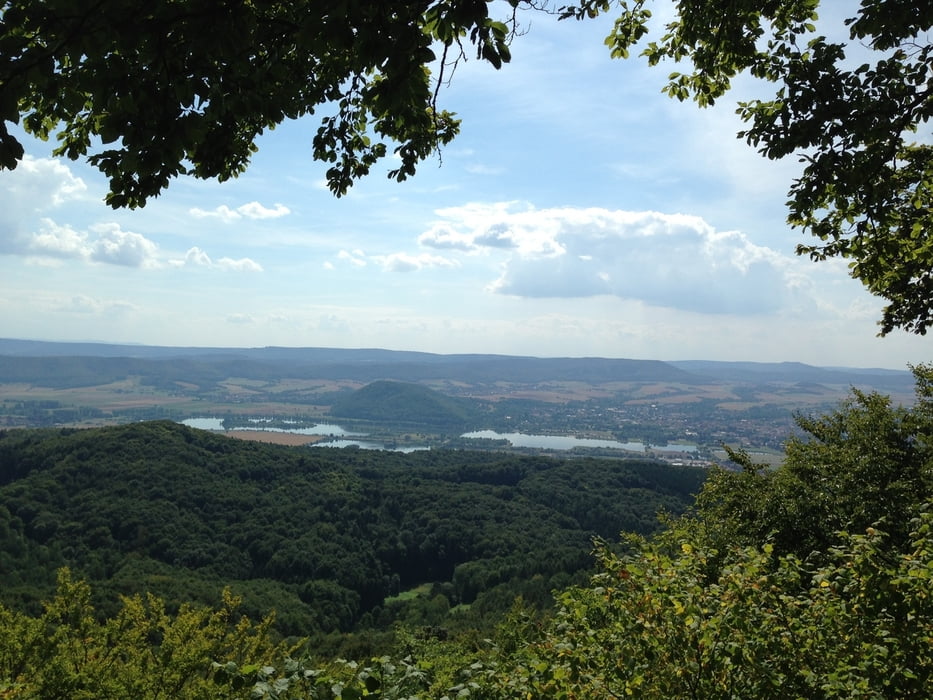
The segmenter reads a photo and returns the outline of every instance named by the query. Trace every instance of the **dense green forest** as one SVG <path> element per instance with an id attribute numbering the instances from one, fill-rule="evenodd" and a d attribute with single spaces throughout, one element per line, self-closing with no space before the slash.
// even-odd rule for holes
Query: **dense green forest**
<path id="1" fill-rule="evenodd" d="M 592 575 L 563 585 L 553 608 L 543 612 L 524 597 L 512 597 L 479 636 L 462 627 L 444 631 L 413 618 L 399 620 L 378 654 L 349 660 L 316 644 L 292 644 L 274 632 L 275 619 L 248 613 L 233 584 L 210 605 L 165 603 L 159 596 L 128 595 L 106 613 L 96 601 L 107 581 L 89 584 L 70 567 L 58 570 L 56 589 L 41 606 L 0 604 L 0 691 L 3 697 L 42 698 L 473 698 L 486 700 L 572 698 L 928 698 L 933 684 L 933 369 L 917 368 L 917 402 L 910 408 L 894 406 L 886 397 L 854 391 L 850 400 L 826 415 L 798 417 L 801 435 L 791 440 L 780 468 L 762 468 L 741 452 L 731 454 L 740 471 L 713 470 L 701 485 L 693 507 L 666 518 L 655 533 L 597 536 Z M 421 561 L 423 581 L 452 570 L 450 586 L 437 585 L 430 603 L 468 602 L 471 594 L 457 575 L 465 565 L 486 572 L 520 562 L 538 562 L 541 574 L 523 570 L 517 578 L 544 579 L 573 548 L 571 533 L 600 532 L 631 509 L 624 500 L 658 494 L 673 500 L 689 474 L 647 462 L 557 461 L 450 452 L 382 459 L 363 453 L 303 462 L 307 452 L 248 447 L 256 455 L 279 455 L 278 474 L 309 474 L 325 493 L 356 493 L 347 511 L 379 505 L 388 475 L 415 493 L 426 486 L 433 502 L 402 501 L 388 521 L 418 523 L 415 511 L 434 513 L 436 519 L 419 534 L 445 546 Z M 228 443 L 162 422 L 92 433 L 26 432 L 3 435 L 6 522 L 4 574 L 12 556 L 32 557 L 37 570 L 69 556 L 46 527 L 45 544 L 38 544 L 37 533 L 56 504 L 79 499 L 94 457 L 144 452 L 155 437 L 165 441 L 166 465 L 189 444 L 204 457 L 199 472 L 251 481 L 248 457 L 216 461 L 207 456 Z M 470 517 L 450 518 L 448 531 L 439 512 L 460 513 L 449 493 L 478 494 L 489 488 L 490 503 L 477 496 Z M 212 511 L 217 526 L 250 519 L 226 497 Z M 545 517 L 506 528 L 501 518 L 522 504 Z M 479 559 L 443 568 L 456 543 L 484 554 Z M 189 489 L 191 504 L 210 500 L 196 482 L 172 491 L 188 512 L 181 492 Z M 74 525 L 73 535 L 86 540 L 103 528 L 84 510 L 87 525 Z M 137 529 L 135 546 L 109 531 L 114 543 L 148 556 Z M 157 463 L 141 460 L 160 489 L 169 489 Z M 287 528 L 271 523 L 267 531 L 283 534 Z M 397 557 L 412 550 L 395 542 Z M 319 547 L 339 536 L 332 529 Z M 260 503 L 262 487 L 250 493 Z"/>
<path id="2" fill-rule="evenodd" d="M 212 605 L 225 585 L 243 598 L 243 611 L 257 619 L 275 608 L 278 632 L 302 636 L 364 628 L 386 629 L 399 619 L 443 625 L 451 608 L 474 616 L 503 611 L 519 593 L 544 606 L 551 592 L 591 565 L 590 543 L 593 536 L 616 537 L 620 531 L 650 532 L 657 527 L 657 511 L 683 512 L 699 489 L 705 473 L 646 461 L 544 459 L 461 451 L 394 452 L 292 448 L 236 440 L 164 421 L 88 430 L 9 430 L 0 435 L 0 601 L 20 609 L 38 611 L 38 601 L 52 593 L 56 569 L 66 565 L 93 584 L 96 605 L 103 615 L 116 611 L 119 594 L 151 592 L 165 599 L 171 610 L 188 601 Z M 425 596 L 398 597 L 419 585 Z"/>
<path id="3" fill-rule="evenodd" d="M 26 431 L 3 434 L 3 590 L 8 599 L 0 608 L 0 696 L 14 698 L 521 698 L 929 698 L 933 679 L 933 369 L 917 368 L 917 404 L 898 408 L 883 396 L 854 391 L 849 401 L 827 415 L 798 418 L 803 435 L 790 441 L 782 466 L 766 470 L 738 452 L 739 472 L 714 470 L 702 484 L 695 505 L 651 535 L 609 535 L 596 541 L 596 568 L 588 580 L 564 585 L 552 610 L 544 613 L 519 596 L 481 634 L 419 626 L 426 618 L 398 619 L 381 655 L 347 660 L 317 643 L 290 645 L 273 628 L 279 618 L 247 614 L 249 593 L 275 584 L 286 620 L 304 604 L 310 630 L 341 597 L 359 612 L 388 591 L 367 593 L 373 581 L 393 587 L 391 562 L 399 562 L 397 587 L 450 576 L 428 601 L 439 609 L 482 599 L 468 580 L 545 579 L 587 548 L 578 538 L 608 529 L 650 527 L 647 501 L 677 503 L 691 474 L 645 462 L 555 461 L 455 452 L 403 456 L 363 452 L 328 455 L 236 443 L 162 422 L 92 432 Z M 347 561 L 383 577 L 349 578 L 314 578 L 324 561 Z M 195 592 L 194 577 L 231 583 L 210 605 L 177 602 Z M 65 560 L 80 569 L 60 568 L 54 593 L 38 608 L 32 599 L 47 572 Z M 235 578 L 269 574 L 283 555 L 303 573 L 287 580 Z M 170 598 L 136 594 L 108 602 L 113 590 L 159 588 Z M 127 504 L 153 503 L 144 516 L 128 521 Z M 277 511 L 282 514 L 254 532 L 249 527 Z M 328 546 L 346 550 L 330 560 Z M 133 579 L 118 574 L 129 566 Z"/>

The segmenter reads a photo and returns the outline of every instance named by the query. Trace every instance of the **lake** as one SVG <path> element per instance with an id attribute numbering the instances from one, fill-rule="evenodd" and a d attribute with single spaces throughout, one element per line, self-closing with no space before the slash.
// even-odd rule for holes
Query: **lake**
<path id="1" fill-rule="evenodd" d="M 306 428 L 290 428 L 268 427 L 262 424 L 273 422 L 271 418 L 251 418 L 245 420 L 246 425 L 230 428 L 231 431 L 242 430 L 289 433 L 293 434 L 348 438 L 365 437 L 367 433 L 351 432 L 336 424 L 322 423 Z M 323 442 L 314 443 L 313 447 L 330 447 L 334 448 L 355 447 L 362 449 L 382 450 L 406 453 L 431 449 L 426 446 L 387 447 L 384 443 L 353 439 L 336 439 Z M 187 426 L 198 429 L 220 432 L 228 432 L 223 425 L 223 418 L 212 417 L 187 418 L 180 423 Z M 292 421 L 280 421 L 286 423 Z"/>
<path id="2" fill-rule="evenodd" d="M 621 442 L 613 440 L 552 435 L 538 435 L 519 433 L 501 433 L 491 430 L 480 430 L 462 434 L 460 438 L 506 440 L 514 447 L 559 450 L 570 450 L 577 447 L 622 450 L 631 452 L 646 453 L 643 442 Z M 321 423 L 305 428 L 289 428 L 267 427 L 263 425 L 273 420 L 266 418 L 239 419 L 246 424 L 229 430 L 256 430 L 282 432 L 304 435 L 317 435 L 340 438 L 315 444 L 316 447 L 348 447 L 353 446 L 363 449 L 386 450 L 408 452 L 431 449 L 425 446 L 388 447 L 381 443 L 356 439 L 366 437 L 366 433 L 351 432 L 336 424 Z M 180 423 L 193 428 L 224 432 L 223 419 L 216 417 L 187 418 Z M 688 444 L 671 444 L 664 446 L 652 446 L 652 451 L 667 452 L 696 452 L 697 446 Z"/>
<path id="3" fill-rule="evenodd" d="M 465 433 L 459 437 L 467 439 L 483 439 L 506 440 L 514 447 L 519 447 L 560 450 L 570 450 L 576 447 L 591 448 L 614 449 L 643 453 L 647 450 L 642 442 L 621 442 L 613 440 L 550 435 L 537 435 L 518 433 L 500 433 L 490 430 L 482 430 Z M 680 444 L 673 444 L 665 446 L 652 446 L 656 451 L 693 452 L 697 450 L 696 445 Z"/>
<path id="4" fill-rule="evenodd" d="M 257 430 L 277 432 L 284 432 L 303 435 L 316 435 L 349 437 L 356 436 L 365 436 L 365 433 L 360 433 L 348 431 L 336 424 L 321 423 L 305 428 L 281 428 L 264 426 L 263 423 L 270 423 L 273 419 L 246 419 L 245 422 L 249 425 L 235 426 L 229 430 Z M 222 432 L 226 430 L 223 424 L 223 418 L 208 417 L 186 419 L 180 422 L 189 427 L 205 430 L 220 431 Z"/>
<path id="5" fill-rule="evenodd" d="M 424 451 L 432 448 L 425 446 L 388 447 L 382 443 L 354 440 L 339 439 L 330 441 L 314 443 L 311 447 L 322 448 L 335 448 L 356 447 L 362 449 L 380 450 L 404 453 L 409 453 L 417 451 Z"/>

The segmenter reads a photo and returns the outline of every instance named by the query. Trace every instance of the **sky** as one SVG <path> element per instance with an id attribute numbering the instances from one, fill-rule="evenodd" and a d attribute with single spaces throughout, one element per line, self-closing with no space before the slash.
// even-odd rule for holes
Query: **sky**
<path id="1" fill-rule="evenodd" d="M 612 19 L 559 23 L 547 16 L 521 15 L 525 33 L 513 41 L 512 62 L 499 71 L 474 59 L 460 66 L 439 100 L 463 120 L 461 134 L 405 184 L 387 180 L 388 161 L 339 200 L 324 185 L 325 166 L 311 159 L 312 119 L 289 122 L 264 135 L 247 173 L 227 183 L 181 178 L 141 210 L 114 210 L 103 204 L 107 179 L 83 162 L 50 158 L 51 145 L 26 139 L 27 157 L 15 171 L 0 171 L 0 337 L 181 346 L 383 348 L 432 352 L 681 360 L 797 361 L 822 366 L 904 368 L 929 359 L 929 340 L 900 332 L 877 338 L 882 302 L 866 293 L 841 261 L 812 262 L 793 253 L 805 235 L 785 224 L 786 191 L 799 171 L 797 160 L 767 161 L 735 136 L 741 125 L 734 112 L 736 100 L 770 94 L 750 79 L 739 78 L 734 92 L 709 110 L 671 100 L 659 92 L 672 66 L 648 67 L 642 59 L 611 60 L 603 43 Z"/>

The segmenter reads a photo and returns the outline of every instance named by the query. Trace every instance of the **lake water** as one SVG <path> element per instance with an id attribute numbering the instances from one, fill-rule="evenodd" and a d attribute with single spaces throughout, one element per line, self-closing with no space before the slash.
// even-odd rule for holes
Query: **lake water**
<path id="1" fill-rule="evenodd" d="M 646 453 L 643 442 L 622 442 L 611 440 L 550 435 L 537 435 L 518 433 L 499 433 L 490 429 L 464 433 L 460 438 L 507 440 L 513 447 L 558 450 L 570 450 L 576 447 L 625 450 L 631 452 Z M 247 425 L 235 427 L 230 430 L 257 430 L 275 432 L 284 432 L 303 435 L 316 435 L 343 438 L 315 444 L 319 447 L 344 447 L 355 446 L 362 449 L 387 450 L 409 452 L 430 449 L 424 446 L 388 447 L 381 443 L 357 439 L 367 434 L 348 431 L 337 424 L 321 423 L 305 428 L 287 428 L 267 427 L 263 424 L 273 419 L 242 419 Z M 187 418 L 180 423 L 193 428 L 224 432 L 223 419 L 215 417 Z M 652 446 L 653 450 L 661 452 L 696 452 L 697 446 L 687 444 L 671 444 L 664 446 Z"/>
<path id="2" fill-rule="evenodd" d="M 431 447 L 423 446 L 387 447 L 381 443 L 355 440 L 339 439 L 325 442 L 314 443 L 311 447 L 328 448 L 335 448 L 356 447 L 363 449 L 380 450 L 407 453 L 429 450 Z"/>
<path id="3" fill-rule="evenodd" d="M 245 419 L 246 425 L 233 427 L 229 430 L 257 430 L 275 432 L 283 432 L 304 435 L 342 436 L 346 437 L 357 436 L 363 436 L 366 434 L 348 431 L 336 424 L 321 423 L 305 428 L 286 428 L 268 427 L 262 424 L 273 421 L 270 419 Z M 208 418 L 190 418 L 180 422 L 186 426 L 198 429 L 217 431 L 225 431 L 222 418 L 212 417 Z"/>
<path id="4" fill-rule="evenodd" d="M 320 423 L 308 428 L 287 428 L 267 427 L 263 424 L 271 422 L 271 418 L 251 418 L 244 421 L 250 425 L 237 426 L 229 430 L 245 430 L 269 432 L 282 432 L 303 435 L 309 435 L 345 438 L 365 437 L 367 433 L 351 432 L 336 424 Z M 325 442 L 315 443 L 313 447 L 329 447 L 338 448 L 354 446 L 363 449 L 394 451 L 406 453 L 431 449 L 427 446 L 388 447 L 382 443 L 353 439 L 337 439 Z M 226 432 L 223 423 L 224 418 L 210 417 L 184 419 L 181 423 L 189 427 L 198 429 L 222 432 Z M 294 421 L 280 421 L 286 423 Z"/>
<path id="5" fill-rule="evenodd" d="M 611 440 L 587 438 L 580 438 L 571 436 L 537 435 L 518 433 L 500 433 L 490 430 L 481 430 L 463 434 L 460 438 L 466 438 L 506 440 L 514 447 L 519 447 L 560 450 L 569 450 L 576 447 L 614 449 L 645 453 L 646 449 L 642 442 L 622 442 Z M 661 447 L 653 447 L 658 451 L 692 452 L 697 450 L 696 445 L 678 444 L 672 444 Z"/>

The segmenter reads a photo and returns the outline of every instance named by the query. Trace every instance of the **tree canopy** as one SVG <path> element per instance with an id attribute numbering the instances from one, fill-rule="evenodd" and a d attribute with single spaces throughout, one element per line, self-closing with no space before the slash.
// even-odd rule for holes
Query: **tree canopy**
<path id="1" fill-rule="evenodd" d="M 283 121 L 325 110 L 313 140 L 313 157 L 332 164 L 326 175 L 330 187 L 339 196 L 387 152 L 387 142 L 392 142 L 401 163 L 389 175 L 401 180 L 414 173 L 416 163 L 458 133 L 455 115 L 437 108 L 437 90 L 450 63 L 472 52 L 498 68 L 510 58 L 507 42 L 513 17 L 494 20 L 485 1 L 374 3 L 345 0 L 239 3 L 211 0 L 169 0 L 147 3 L 113 0 L 77 5 L 66 0 L 10 0 L 0 5 L 0 168 L 14 168 L 25 152 L 6 123 L 20 123 L 26 131 L 43 139 L 57 133 L 56 154 L 75 159 L 85 156 L 111 180 L 107 202 L 114 207 L 138 207 L 167 187 L 171 179 L 182 174 L 226 180 L 245 170 L 259 135 Z M 436 64 L 438 73 L 433 81 L 429 66 Z M 514 8 L 519 0 L 511 0 L 503 9 Z"/>
<path id="2" fill-rule="evenodd" d="M 101 611 L 112 612 L 115 593 L 157 593 L 173 609 L 185 602 L 212 602 L 225 584 L 241 597 L 245 614 L 277 609 L 275 629 L 282 634 L 327 634 L 361 628 L 388 629 L 395 618 L 407 618 L 421 601 L 393 600 L 398 594 L 425 584 L 437 587 L 445 606 L 468 605 L 477 616 L 493 610 L 506 590 L 530 598 L 528 580 L 537 577 L 543 606 L 553 586 L 588 567 L 587 544 L 592 536 L 614 537 L 621 529 L 648 534 L 657 528 L 657 511 L 683 512 L 704 480 L 705 472 L 644 460 L 550 459 L 485 452 L 434 450 L 411 453 L 329 448 L 293 448 L 240 441 L 161 420 L 88 430 L 0 430 L 0 603 L 31 609 L 48 591 L 55 570 L 66 565 L 93 584 Z"/>

